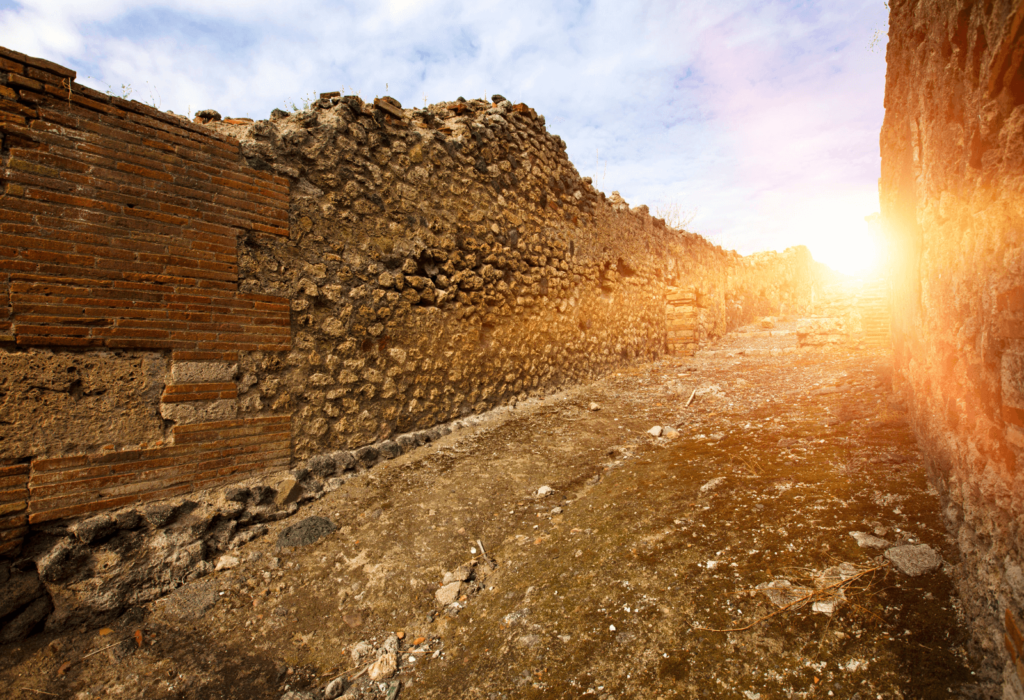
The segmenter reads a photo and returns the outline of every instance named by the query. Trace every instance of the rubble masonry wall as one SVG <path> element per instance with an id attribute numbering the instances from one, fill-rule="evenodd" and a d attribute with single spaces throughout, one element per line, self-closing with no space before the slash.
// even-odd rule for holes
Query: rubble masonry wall
<path id="1" fill-rule="evenodd" d="M 1024 237 L 1024 4 L 1007 0 L 980 3 L 924 1 L 892 3 L 882 150 L 881 204 L 893 247 L 893 338 L 896 368 L 921 444 L 928 456 L 932 478 L 941 493 L 946 521 L 962 552 L 961 598 L 974 624 L 977 639 L 1003 672 L 1007 697 L 1024 698 L 1021 623 L 1024 604 Z"/>

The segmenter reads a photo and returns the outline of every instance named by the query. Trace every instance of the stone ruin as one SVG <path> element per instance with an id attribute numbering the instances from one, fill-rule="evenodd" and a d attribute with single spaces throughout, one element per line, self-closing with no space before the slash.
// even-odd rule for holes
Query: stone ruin
<path id="1" fill-rule="evenodd" d="M 1 639 L 12 640 L 43 624 L 56 630 L 150 600 L 212 570 L 218 554 L 246 542 L 353 473 L 451 432 L 477 416 L 668 352 L 685 353 L 756 317 L 806 309 L 827 273 L 803 248 L 742 258 L 595 189 L 568 161 L 563 140 L 547 132 L 543 115 L 500 97 L 405 109 L 395 100 L 326 93 L 307 110 L 256 121 L 201 110 L 193 121 L 81 86 L 66 67 L 0 49 L 2 180 L 0 248 L 0 479 L 0 575 L 12 592 L 0 608 Z M 122 543 L 123 561 L 96 548 L 112 538 Z"/>
<path id="2" fill-rule="evenodd" d="M 668 353 L 690 354 L 732 329 L 765 316 L 816 314 L 800 337 L 806 345 L 861 340 L 892 344 L 900 387 L 964 562 L 958 580 L 976 637 L 1003 672 L 1005 697 L 1023 697 L 1024 661 L 1024 284 L 1024 7 L 1018 2 L 925 1 L 892 5 L 880 189 L 882 213 L 893 250 L 888 284 L 841 308 L 819 302 L 831 279 L 803 248 L 744 258 L 596 190 L 568 161 L 564 143 L 532 108 L 500 97 L 405 109 L 394 99 L 324 93 L 308 110 L 253 121 L 202 110 L 193 121 L 75 83 L 74 70 L 0 48 L 0 586 L 0 642 L 97 618 L 161 595 L 213 569 L 215 559 L 363 469 L 518 402 Z M 125 567 L 96 546 L 117 537 L 146 554 Z"/>

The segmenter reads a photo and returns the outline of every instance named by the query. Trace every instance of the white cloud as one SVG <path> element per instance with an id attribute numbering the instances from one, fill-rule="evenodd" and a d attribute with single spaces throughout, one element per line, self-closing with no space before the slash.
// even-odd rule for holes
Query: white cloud
<path id="1" fill-rule="evenodd" d="M 237 0 L 33 0 L 0 8 L 0 44 L 76 68 L 82 82 L 117 93 L 130 84 L 134 97 L 180 113 L 212 106 L 225 115 L 258 117 L 320 91 L 343 89 L 368 98 L 388 92 L 407 105 L 497 93 L 529 104 L 547 116 L 549 129 L 563 137 L 578 169 L 608 191 L 616 188 L 633 204 L 676 200 L 699 211 L 694 227 L 746 251 L 795 243 L 792 212 L 815 209 L 821 201 L 845 201 L 843 212 L 862 206 L 874 211 L 884 75 L 883 55 L 867 48 L 874 30 L 885 23 L 882 0 L 792 5 L 782 1 L 681 3 L 656 0 L 631 4 L 606 0 L 552 3 L 529 0 L 518 3 L 392 0 L 369 2 Z"/>

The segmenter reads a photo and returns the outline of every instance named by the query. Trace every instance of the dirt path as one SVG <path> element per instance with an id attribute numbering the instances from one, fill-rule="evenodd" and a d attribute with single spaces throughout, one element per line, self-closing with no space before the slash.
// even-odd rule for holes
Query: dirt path
<path id="1" fill-rule="evenodd" d="M 911 435 L 889 393 L 890 367 L 882 352 L 797 350 L 789 326 L 773 332 L 740 332 L 698 358 L 664 360 L 491 418 L 359 475 L 237 552 L 238 565 L 182 587 L 169 598 L 133 611 L 108 628 L 55 637 L 43 635 L 4 650 L 0 680 L 11 698 L 323 698 L 325 686 L 347 698 L 764 698 L 972 698 L 979 693 L 950 576 L 957 562 Z M 280 533 L 311 515 L 329 520 L 337 529 L 308 545 L 279 548 Z M 942 566 L 910 577 L 883 555 L 915 555 L 927 570 L 929 550 L 941 556 Z M 316 537 L 320 520 L 287 531 L 290 543 Z M 655 425 L 677 425 L 679 436 L 655 438 L 646 432 Z"/>

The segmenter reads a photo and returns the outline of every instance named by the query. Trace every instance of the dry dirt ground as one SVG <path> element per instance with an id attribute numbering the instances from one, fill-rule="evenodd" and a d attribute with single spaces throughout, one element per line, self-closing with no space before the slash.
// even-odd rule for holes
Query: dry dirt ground
<path id="1" fill-rule="evenodd" d="M 958 560 L 901 409 L 891 401 L 889 359 L 881 350 L 798 350 L 789 323 L 773 332 L 743 329 L 695 358 L 667 358 L 558 395 L 494 413 L 480 423 L 362 473 L 235 552 L 238 565 L 185 585 L 168 598 L 131 611 L 105 628 L 38 636 L 0 651 L 0 686 L 7 698 L 324 698 L 360 698 L 799 698 L 942 698 L 979 696 L 981 688 L 951 577 Z M 944 560 L 939 569 L 909 577 L 885 558 L 886 546 L 929 544 Z M 646 432 L 653 426 L 677 425 L 679 436 L 655 438 Z M 308 540 L 336 526 L 312 544 L 283 548 L 278 543 Z M 331 521 L 322 529 L 313 521 L 284 532 L 312 515 Z M 863 548 L 850 532 L 877 546 Z"/>

